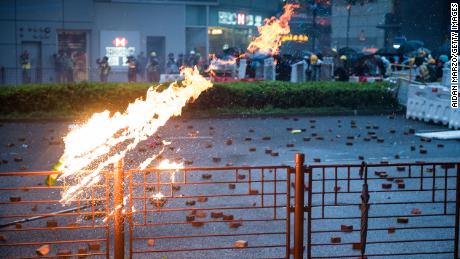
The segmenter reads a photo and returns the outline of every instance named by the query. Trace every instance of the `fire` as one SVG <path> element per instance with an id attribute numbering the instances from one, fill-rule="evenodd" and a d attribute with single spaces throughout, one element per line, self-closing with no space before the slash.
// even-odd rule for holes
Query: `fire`
<path id="1" fill-rule="evenodd" d="M 97 183 L 101 178 L 101 171 L 108 166 L 115 163 L 124 157 L 128 151 L 133 150 L 137 144 L 151 136 L 173 116 L 180 115 L 183 107 L 191 100 L 196 99 L 204 91 L 212 87 L 212 83 L 200 75 L 198 69 L 185 68 L 180 71 L 184 78 L 180 86 L 176 81 L 167 88 L 159 93 L 154 87 L 148 89 L 145 100 L 139 99 L 130 104 L 124 113 L 117 112 L 112 117 L 109 111 L 94 114 L 86 123 L 79 127 L 74 129 L 64 138 L 65 148 L 58 170 L 63 172 L 61 179 L 78 182 L 63 192 L 61 202 L 67 203 L 83 192 L 89 187 Z M 153 159 L 149 158 L 140 165 L 145 168 Z"/>
<path id="2" fill-rule="evenodd" d="M 269 55 L 274 55 L 278 54 L 280 45 L 282 44 L 282 36 L 290 33 L 289 21 L 294 13 L 295 9 L 299 8 L 299 5 L 295 4 L 286 4 L 284 7 L 284 13 L 278 19 L 275 17 L 271 17 L 270 19 L 266 19 L 263 26 L 258 27 L 259 35 L 251 42 L 247 48 L 249 52 L 260 52 Z"/>
<path id="3" fill-rule="evenodd" d="M 215 71 L 222 69 L 227 69 L 227 66 L 231 66 L 236 64 L 237 60 L 238 59 L 234 57 L 230 57 L 228 60 L 220 59 L 214 55 L 211 55 L 211 60 L 208 69 L 205 71 L 208 72 L 211 77 L 215 77 L 216 75 Z"/>

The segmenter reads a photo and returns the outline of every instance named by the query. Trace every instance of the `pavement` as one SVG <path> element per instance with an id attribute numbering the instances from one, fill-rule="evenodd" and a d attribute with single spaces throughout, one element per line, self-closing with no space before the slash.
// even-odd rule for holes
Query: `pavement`
<path id="1" fill-rule="evenodd" d="M 295 153 L 305 153 L 307 164 L 336 164 L 361 163 L 360 157 L 370 163 L 388 162 L 443 161 L 459 161 L 460 142 L 453 140 L 424 140 L 412 133 L 445 130 L 442 126 L 407 120 L 400 116 L 344 116 L 313 117 L 291 116 L 253 118 L 172 120 L 159 131 L 155 139 L 162 139 L 173 142 L 162 156 L 175 161 L 187 161 L 187 167 L 208 167 L 280 165 L 293 166 Z M 135 258 L 230 258 L 283 257 L 285 238 L 285 209 L 280 208 L 273 211 L 274 201 L 281 207 L 286 203 L 286 195 L 268 195 L 264 197 L 264 207 L 261 206 L 261 195 L 248 195 L 248 182 L 237 183 L 235 190 L 230 190 L 226 184 L 208 184 L 182 185 L 175 198 L 169 198 L 164 208 L 170 211 L 140 213 L 133 218 L 138 225 L 133 231 L 135 251 L 162 250 L 177 250 L 173 253 L 135 254 Z M 443 203 L 427 204 L 432 192 L 416 191 L 401 193 L 377 193 L 371 195 L 372 207 L 370 214 L 376 217 L 369 222 L 369 227 L 383 230 L 370 232 L 368 238 L 372 243 L 367 248 L 369 254 L 423 251 L 428 252 L 453 250 L 453 241 L 401 243 L 396 240 L 413 239 L 450 239 L 453 235 L 453 229 L 410 229 L 398 231 L 393 235 L 388 235 L 386 228 L 396 223 L 394 218 L 377 218 L 382 215 L 411 215 L 411 208 L 419 208 L 423 214 L 440 212 Z M 2 123 L 0 130 L 0 172 L 13 172 L 50 170 L 62 154 L 64 146 L 61 140 L 69 130 L 71 123 L 53 122 L 38 123 Z M 55 217 L 60 227 L 76 222 L 89 228 L 82 230 L 56 230 L 48 229 L 30 232 L 14 230 L 14 227 L 0 230 L 0 234 L 7 238 L 7 242 L 30 242 L 42 240 L 59 240 L 105 238 L 105 229 L 90 228 L 93 224 L 79 217 Z M 313 235 L 313 255 L 333 258 L 339 255 L 359 256 L 359 252 L 351 249 L 350 243 L 359 241 L 359 231 L 348 233 L 332 233 L 326 232 Z M 223 208 L 221 212 L 232 214 L 244 224 L 236 229 L 228 228 L 228 222 L 210 222 L 201 227 L 194 227 L 189 224 L 171 224 L 185 221 L 185 215 L 191 211 L 184 205 L 184 196 L 196 200 L 196 195 L 225 195 L 193 206 L 206 212 L 206 220 L 210 221 L 211 208 Z M 31 214 L 31 203 L 15 204 L 8 201 L 10 197 L 20 196 L 23 201 L 46 199 L 58 200 L 60 195 L 58 188 L 38 191 L 0 191 L 0 216 L 15 214 Z M 340 230 L 340 224 L 350 224 L 359 229 L 359 220 L 323 220 L 320 212 L 322 204 L 335 205 L 334 195 L 327 194 L 324 199 L 321 195 L 313 195 L 315 221 L 313 231 Z M 157 151 L 149 146 L 152 140 L 147 140 L 125 158 L 126 168 L 133 168 Z M 43 186 L 43 176 L 28 177 L 10 177 L 0 180 L 0 187 L 15 186 Z M 409 226 L 452 226 L 453 216 L 434 217 L 420 217 L 410 221 Z M 23 248 L 4 246 L 0 242 L 0 256 L 5 257 L 33 256 L 38 244 L 29 244 Z M 351 206 L 326 206 L 325 217 L 348 217 L 359 216 L 359 210 Z M 354 181 L 351 185 L 352 195 L 339 194 L 339 204 L 344 205 L 358 202 L 363 181 Z M 270 184 L 264 187 L 264 193 L 286 192 L 286 174 L 277 170 L 279 183 L 276 188 Z M 223 182 L 231 181 L 237 175 L 235 170 L 212 171 L 212 181 Z M 248 241 L 249 248 L 208 251 L 198 249 L 216 247 L 232 247 L 234 242 L 241 239 Z M 46 213 L 64 208 L 59 203 L 51 202 L 45 206 L 40 204 L 36 211 Z M 420 189 L 420 172 L 414 172 L 415 179 L 406 179 L 406 189 Z M 413 256 L 401 255 L 400 258 L 451 258 L 452 254 L 422 255 Z M 58 248 L 67 248 L 76 253 L 76 244 L 51 245 L 51 254 L 55 254 Z M 435 182 L 437 201 L 442 201 L 444 182 L 440 180 Z M 206 234 L 233 234 L 219 237 L 177 238 L 178 235 L 202 235 Z M 45 226 L 48 219 L 23 224 L 25 228 L 39 228 Z M 134 183 L 155 182 L 159 179 L 152 173 L 148 178 L 134 177 Z M 145 199 L 138 199 L 132 205 L 138 209 L 152 205 Z M 377 204 L 389 201 L 408 201 L 408 205 L 381 206 Z M 385 180 L 375 179 L 370 182 L 371 190 L 381 190 L 381 185 Z M 198 170 L 190 173 L 189 180 L 204 181 L 200 176 L 205 172 Z M 448 171 L 448 189 L 455 187 L 454 170 Z M 141 185 L 133 189 L 134 197 L 143 197 L 145 191 Z M 343 245 L 329 245 L 332 236 L 341 236 Z M 262 170 L 253 170 L 252 181 L 262 180 Z M 245 210 L 224 210 L 231 206 L 252 206 L 256 208 Z M 275 175 L 273 170 L 264 172 L 264 179 L 275 181 Z M 323 190 L 331 191 L 335 186 L 333 181 L 328 181 Z M 455 191 L 448 191 L 446 197 L 450 200 L 455 200 Z M 322 192 L 320 182 L 313 187 L 313 192 Z M 320 171 L 314 171 L 314 179 L 320 180 L 322 176 Z M 265 153 L 266 148 L 278 153 L 277 157 Z M 282 234 L 246 235 L 242 233 L 281 233 Z M 452 214 L 455 204 L 448 203 L 447 210 Z M 426 187 L 434 183 L 427 177 L 423 182 Z M 277 221 L 257 221 L 257 219 L 272 219 L 276 213 Z M 147 245 L 147 239 L 156 239 L 153 247 Z M 255 183 L 250 188 L 261 190 L 261 183 Z M 386 170 L 390 176 L 397 173 L 396 168 Z M 160 176 L 160 181 L 168 181 L 170 174 Z M 353 169 L 350 175 L 359 178 L 358 170 Z M 377 244 L 383 240 L 393 240 L 391 244 Z M 0 223 L 8 222 L 12 218 L 0 218 Z M 338 180 L 342 190 L 347 182 Z M 338 175 L 346 174 L 345 169 L 339 169 Z M 259 248 L 266 245 L 281 246 L 270 248 Z M 102 197 L 103 190 L 96 190 L 96 194 Z M 196 248 L 194 252 L 178 250 Z M 177 174 L 176 182 L 184 180 Z M 238 174 L 250 175 L 247 170 Z M 173 211 L 178 208 L 187 208 L 183 211 Z M 301 130 L 296 135 L 291 130 Z M 104 225 L 100 219 L 95 224 Z M 376 169 L 368 173 L 372 176 Z M 102 242 L 102 251 L 106 248 Z"/>

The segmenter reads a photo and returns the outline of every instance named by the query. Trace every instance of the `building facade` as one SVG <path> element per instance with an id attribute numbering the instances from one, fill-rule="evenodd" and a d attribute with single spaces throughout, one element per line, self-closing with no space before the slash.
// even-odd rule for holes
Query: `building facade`
<path id="1" fill-rule="evenodd" d="M 98 80 L 97 59 L 107 55 L 112 68 L 110 81 L 126 81 L 126 56 L 131 55 L 136 56 L 143 52 L 146 56 L 153 51 L 157 53 L 160 63 L 164 66 L 168 53 L 178 54 L 186 54 L 193 50 L 203 57 L 222 50 L 223 45 L 244 48 L 257 32 L 257 26 L 263 24 L 263 20 L 280 12 L 282 7 L 282 0 L 235 0 L 231 1 L 219 0 L 39 0 L 1 0 L 0 5 L 0 30 L 4 33 L 0 40 L 0 78 L 2 84 L 20 84 L 23 80 L 21 68 L 21 54 L 27 49 L 30 58 L 32 82 L 56 82 L 60 70 L 55 64 L 55 56 L 63 52 L 73 56 L 76 72 L 74 76 L 75 81 Z"/>

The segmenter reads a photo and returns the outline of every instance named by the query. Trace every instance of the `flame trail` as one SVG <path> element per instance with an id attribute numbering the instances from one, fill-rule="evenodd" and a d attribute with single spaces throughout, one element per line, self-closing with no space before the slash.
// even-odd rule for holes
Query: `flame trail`
<path id="1" fill-rule="evenodd" d="M 271 17 L 270 19 L 266 19 L 263 26 L 258 27 L 259 36 L 254 39 L 249 45 L 247 49 L 250 52 L 258 52 L 263 53 L 269 55 L 274 55 L 278 54 L 280 45 L 282 44 L 282 36 L 290 33 L 290 29 L 289 22 L 293 14 L 295 9 L 299 8 L 299 4 L 286 4 L 284 7 L 284 12 L 278 19 L 275 17 Z"/>
<path id="2" fill-rule="evenodd" d="M 83 192 L 85 188 L 89 187 L 97 183 L 101 178 L 100 172 L 107 166 L 116 162 L 124 157 L 128 151 L 133 150 L 139 142 L 145 140 L 152 135 L 173 116 L 178 116 L 188 101 L 196 99 L 204 91 L 212 87 L 212 83 L 200 75 L 198 69 L 184 68 L 180 73 L 185 77 L 181 87 L 177 82 L 173 83 L 166 89 L 160 92 L 156 91 L 153 87 L 149 88 L 145 100 L 138 99 L 129 105 L 124 113 L 117 112 L 111 117 L 109 111 L 94 114 L 85 124 L 78 128 L 73 129 L 64 139 L 65 147 L 64 153 L 60 160 L 59 170 L 63 172 L 62 178 L 73 180 L 78 179 L 77 183 L 63 192 L 61 202 L 67 203 Z M 151 158 L 143 162 L 142 167 L 146 165 Z"/>

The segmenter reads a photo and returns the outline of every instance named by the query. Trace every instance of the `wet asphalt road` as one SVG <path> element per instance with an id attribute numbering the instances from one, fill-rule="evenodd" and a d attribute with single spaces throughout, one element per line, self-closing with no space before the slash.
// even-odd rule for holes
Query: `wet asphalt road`
<path id="1" fill-rule="evenodd" d="M 428 143 L 413 135 L 412 132 L 445 130 L 444 127 L 406 120 L 402 117 L 375 116 L 325 117 L 292 117 L 266 118 L 173 120 L 160 130 L 158 137 L 173 142 L 162 157 L 177 161 L 188 161 L 190 167 L 219 167 L 229 165 L 285 165 L 294 166 L 294 153 L 305 153 L 307 164 L 315 164 L 314 159 L 321 159 L 321 163 L 331 164 L 344 163 L 360 163 L 359 156 L 363 156 L 366 162 L 396 161 L 459 161 L 460 142 L 433 140 Z M 63 146 L 59 140 L 67 133 L 69 123 L 3 123 L 0 129 L 0 159 L 9 162 L 0 164 L 0 172 L 50 170 L 62 154 Z M 153 237 L 184 234 L 270 232 L 282 233 L 285 229 L 283 220 L 275 222 L 246 222 L 236 230 L 228 228 L 227 223 L 210 223 L 198 228 L 188 224 L 160 226 L 138 227 L 132 234 L 140 239 L 134 242 L 135 250 L 169 249 L 215 247 L 232 247 L 234 240 L 243 239 L 249 241 L 249 246 L 285 244 L 284 234 L 256 236 L 232 236 L 217 238 L 157 239 L 154 248 L 146 245 L 146 237 Z M 66 230 L 42 230 L 31 233 L 10 230 L 0 232 L 10 242 L 27 242 L 39 240 L 68 240 L 71 234 L 73 239 L 105 238 L 104 229 Z M 282 257 L 284 248 L 254 249 L 250 248 L 238 250 L 202 251 L 169 254 L 167 258 L 231 258 Z M 30 213 L 31 203 L 12 206 L 7 202 L 10 196 L 20 196 L 22 200 L 59 199 L 59 190 L 42 190 L 38 192 L 2 191 L 0 215 Z M 219 194 L 237 194 L 247 192 L 247 184 L 238 184 L 235 190 L 228 190 L 227 185 L 199 185 L 183 186 L 179 193 L 185 196 Z M 261 201 L 258 197 L 246 197 L 228 196 L 196 204 L 196 208 L 231 206 L 250 206 Z M 390 248 L 374 245 L 369 248 L 371 252 L 378 253 L 416 249 L 449 249 L 449 243 L 426 244 L 423 248 L 397 244 Z M 135 168 L 141 161 L 154 153 L 155 149 L 149 148 L 149 139 L 125 159 L 126 167 Z M 183 221 L 187 211 L 166 213 L 151 213 L 145 215 L 151 224 Z M 43 177 L 11 177 L 0 182 L 0 186 L 36 186 L 42 183 Z M 0 245 L 0 255 L 5 257 L 32 256 L 38 245 L 32 245 L 20 250 Z M 254 219 L 273 216 L 271 211 L 263 208 L 259 210 L 233 210 L 235 218 Z M 347 246 L 325 246 L 314 250 L 316 255 L 347 254 L 357 254 Z M 399 233 L 398 238 L 433 235 L 440 239 L 453 233 L 437 230 L 415 232 L 408 231 Z M 58 224 L 62 226 L 76 221 L 80 224 L 91 226 L 90 222 L 77 218 L 59 219 Z M 169 199 L 165 208 L 185 207 L 183 198 Z M 344 222 L 318 222 L 318 229 L 338 228 Z M 39 206 L 37 211 L 49 213 L 63 207 L 53 203 L 46 206 Z M 360 232 L 354 232 L 343 238 L 343 242 L 355 242 Z M 443 224 L 450 224 L 451 218 L 437 218 L 419 224 L 430 224 L 441 220 Z M 25 223 L 24 227 L 44 227 L 46 220 L 40 220 L 32 223 Z M 330 235 L 317 234 L 314 242 L 329 242 Z M 135 257 L 160 258 L 165 254 L 136 254 Z M 228 176 L 213 174 L 213 181 L 229 181 Z M 373 227 L 386 226 L 390 223 L 383 220 L 370 222 Z M 265 148 L 278 152 L 279 156 L 265 155 Z M 58 248 L 70 248 L 75 254 L 77 245 L 62 245 Z M 420 206 L 422 211 L 437 210 L 435 206 Z M 382 237 L 382 233 L 374 233 L 368 238 L 377 240 Z M 141 225 L 144 219 L 142 213 L 133 219 Z M 342 202 L 356 201 L 357 196 L 347 198 L 344 194 Z M 286 192 L 286 186 L 281 184 L 276 188 L 276 192 Z M 278 196 L 277 204 L 286 204 L 285 196 Z M 133 203 L 137 209 L 144 206 L 143 199 Z M 201 172 L 193 172 L 190 177 L 200 180 Z M 273 172 L 266 172 L 265 180 L 274 179 Z M 142 196 L 143 188 L 134 188 L 135 195 Z M 273 206 L 273 196 L 265 201 L 265 206 Z M 277 213 L 278 218 L 284 218 L 286 212 L 280 209 Z M 260 172 L 253 172 L 253 180 L 261 179 Z M 356 211 L 340 211 L 344 215 L 356 215 Z M 386 200 L 387 196 L 373 196 L 374 200 Z M 422 199 L 425 193 L 417 193 L 413 198 Z M 384 213 L 385 209 L 375 208 L 375 214 Z M 450 258 L 443 254 L 425 257 Z M 403 213 L 411 208 L 394 208 Z M 405 198 L 394 194 L 391 198 L 396 200 Z M 407 189 L 418 183 L 408 181 Z M 291 129 L 303 131 L 298 134 L 291 134 Z M 265 192 L 273 192 L 273 187 L 266 187 Z M 353 188 L 359 191 L 361 185 L 357 183 Z M 57 246 L 53 246 L 50 255 L 56 252 Z M 256 184 L 252 188 L 260 190 L 261 186 Z M 421 153 L 420 149 L 427 149 L 426 155 Z M 278 178 L 284 181 L 283 174 L 279 173 Z M 360 224 L 351 219 L 348 224 Z M 330 202 L 333 197 L 326 197 L 326 202 Z M 1 218 L 1 223 L 12 220 Z M 221 158 L 219 162 L 214 161 L 215 156 Z M 228 175 L 234 176 L 234 172 L 229 171 Z M 449 199 L 454 193 L 448 193 Z M 157 181 L 153 178 L 147 181 Z M 263 139 L 270 136 L 270 140 Z M 181 180 L 179 175 L 176 181 Z"/>

